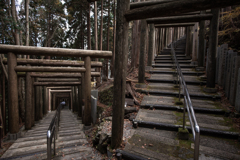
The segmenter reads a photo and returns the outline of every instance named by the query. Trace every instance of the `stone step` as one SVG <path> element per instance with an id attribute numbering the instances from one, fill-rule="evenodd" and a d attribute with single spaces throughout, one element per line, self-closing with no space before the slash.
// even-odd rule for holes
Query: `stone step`
<path id="1" fill-rule="evenodd" d="M 155 60 L 155 64 L 160 64 L 169 63 L 173 63 L 173 61 L 165 60 Z M 188 60 L 185 61 L 182 60 L 177 62 L 180 64 L 190 64 L 191 62 L 192 61 Z"/>
<path id="2" fill-rule="evenodd" d="M 170 60 L 168 61 L 173 60 L 171 56 L 167 56 L 165 57 L 156 57 L 155 56 L 154 61 L 157 60 Z M 191 57 L 177 57 L 177 60 L 185 60 L 183 61 L 191 60 Z"/>
<path id="3" fill-rule="evenodd" d="M 217 159 L 215 158 L 220 159 L 240 159 L 240 155 L 239 154 L 235 154 L 221 150 L 216 149 L 200 145 L 199 148 L 199 150 L 200 154 L 204 154 L 205 155 L 199 157 L 202 157 L 204 159 Z M 191 147 L 193 149 L 194 149 L 194 145 L 192 142 Z"/>
<path id="4" fill-rule="evenodd" d="M 177 136 L 177 132 L 171 131 L 160 130 L 152 129 L 148 129 L 140 127 L 136 129 L 131 130 L 131 136 L 124 150 L 133 154 L 143 157 L 147 159 L 161 159 L 159 160 L 166 159 L 179 159 L 178 157 L 181 151 L 184 157 L 186 155 L 190 157 L 189 158 L 193 156 L 193 152 L 189 149 L 182 148 L 178 145 L 180 145 L 179 140 L 176 140 Z M 182 157 L 180 156 L 180 158 L 184 158 Z"/>
<path id="5" fill-rule="evenodd" d="M 155 68 L 172 68 L 173 66 L 173 64 L 168 63 L 170 64 L 165 63 L 167 64 L 153 64 L 152 67 Z M 183 68 L 195 68 L 198 66 L 196 65 L 192 65 L 188 64 L 190 65 L 184 64 L 180 64 L 180 67 Z"/>
<path id="6" fill-rule="evenodd" d="M 56 156 L 52 159 L 56 160 L 61 159 L 75 159 L 73 160 L 78 159 L 93 158 L 95 155 L 92 154 L 92 149 L 88 147 L 82 146 L 75 146 L 75 145 L 70 147 L 64 148 L 56 149 Z M 23 160 L 21 159 L 28 160 L 36 160 L 34 159 L 38 160 L 47 159 L 47 155 L 46 151 L 42 151 L 44 152 L 38 152 L 31 154 L 25 154 L 15 157 L 12 158 L 15 160 Z M 81 153 L 77 155 L 79 156 L 76 156 L 76 153 Z M 97 158 L 99 157 L 94 157 Z"/>

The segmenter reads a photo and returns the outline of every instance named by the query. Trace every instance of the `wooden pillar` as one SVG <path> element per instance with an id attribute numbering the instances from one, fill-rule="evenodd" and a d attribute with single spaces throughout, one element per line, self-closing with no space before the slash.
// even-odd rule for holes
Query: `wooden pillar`
<path id="1" fill-rule="evenodd" d="M 52 90 L 50 89 L 48 89 L 48 93 L 49 97 L 48 99 L 49 111 L 52 111 L 52 95 L 50 91 Z"/>
<path id="2" fill-rule="evenodd" d="M 141 20 L 141 32 L 140 45 L 140 49 L 139 64 L 138 80 L 138 83 L 144 83 L 145 77 L 145 60 L 146 46 L 146 42 L 147 28 L 147 24 L 146 20 Z"/>
<path id="3" fill-rule="evenodd" d="M 41 86 L 39 86 L 39 108 L 40 106 L 39 111 L 39 119 L 40 121 L 43 117 L 43 87 Z"/>
<path id="4" fill-rule="evenodd" d="M 165 28 L 162 28 L 161 41 L 161 50 L 160 50 L 161 52 L 164 48 L 164 38 Z"/>
<path id="5" fill-rule="evenodd" d="M 218 36 L 219 18 L 219 9 L 212 9 L 212 12 L 213 16 L 211 20 L 210 27 L 209 45 L 209 51 L 207 64 L 208 64 L 207 75 L 207 87 L 211 88 L 215 88 L 215 83 L 216 61 L 217 46 L 218 42 Z"/>
<path id="6" fill-rule="evenodd" d="M 72 94 L 73 100 L 72 98 L 73 106 L 72 111 L 75 112 L 76 111 L 75 106 L 76 108 L 76 103 L 75 99 L 76 101 L 75 95 L 76 97 L 75 92 L 75 87 L 73 85 L 72 90 Z"/>
<path id="7" fill-rule="evenodd" d="M 175 36 L 174 38 L 175 32 L 175 30 L 173 26 L 172 29 L 172 42 L 176 41 L 175 40 Z"/>
<path id="8" fill-rule="evenodd" d="M 52 110 L 55 110 L 56 108 L 56 93 L 52 93 Z"/>
<path id="9" fill-rule="evenodd" d="M 0 110 L 1 109 L 0 115 L 1 113 L 2 126 L 1 135 L 0 139 L 1 137 L 0 141 L 2 138 L 3 136 L 4 138 L 5 132 L 4 131 L 5 127 L 6 127 L 4 122 L 5 122 L 3 118 L 3 110 L 6 110 L 4 109 L 3 108 L 3 81 L 2 83 L 3 79 L 3 73 L 4 75 L 3 70 L 3 69 L 2 67 L 1 74 L 0 79 L 1 77 L 0 84 L 0 103 L 1 101 L 0 108 L 1 106 Z M 1 144 L 2 146 L 2 141 Z M 1 145 L 0 147 L 2 147 Z"/>
<path id="10" fill-rule="evenodd" d="M 6 77 L 4 73 L 2 71 L 2 113 L 4 128 L 4 134 L 5 132 L 4 136 L 7 132 L 6 117 L 6 106 L 5 99 L 6 101 L 5 86 L 5 77 Z"/>
<path id="11" fill-rule="evenodd" d="M 75 112 L 78 112 L 79 105 L 78 100 L 78 87 L 76 86 L 74 86 L 75 96 Z"/>
<path id="12" fill-rule="evenodd" d="M 31 121 L 32 127 L 35 123 L 35 92 L 36 90 L 33 84 L 34 84 L 35 80 L 35 78 L 32 78 L 32 111 L 31 118 L 32 116 Z"/>
<path id="13" fill-rule="evenodd" d="M 70 92 L 70 105 L 69 109 L 72 110 L 72 92 Z"/>
<path id="14" fill-rule="evenodd" d="M 17 66 L 17 58 L 15 54 L 10 52 L 8 54 L 8 92 L 8 108 L 9 116 L 8 118 L 9 130 L 11 134 L 14 134 L 19 132 L 19 117 L 18 100 L 18 84 L 17 73 L 16 73 L 14 68 Z"/>
<path id="15" fill-rule="evenodd" d="M 85 76 L 85 75 L 86 74 L 82 73 L 81 82 L 81 93 L 82 97 L 81 102 L 83 107 L 84 103 L 83 101 L 84 97 L 84 93 L 85 89 L 84 90 L 85 86 L 85 82 L 84 84 Z"/>
<path id="16" fill-rule="evenodd" d="M 82 85 L 78 85 L 78 104 L 79 102 L 78 109 L 78 117 L 82 117 Z"/>
<path id="17" fill-rule="evenodd" d="M 165 28 L 164 31 L 163 44 L 163 49 L 166 48 L 166 42 L 167 32 L 167 28 Z"/>
<path id="18" fill-rule="evenodd" d="M 196 62 L 197 60 L 197 53 L 198 39 L 198 24 L 197 22 L 194 26 L 193 33 L 193 38 L 192 53 L 192 62 Z"/>
<path id="19" fill-rule="evenodd" d="M 30 72 L 26 72 L 26 91 L 25 102 L 26 100 L 25 107 L 25 129 L 27 130 L 31 129 L 32 125 L 32 105 L 33 107 L 32 102 L 32 80 L 30 74 L 31 74 Z"/>
<path id="20" fill-rule="evenodd" d="M 171 42 L 171 36 L 172 28 L 169 28 L 168 31 L 168 44 L 172 43 Z"/>
<path id="21" fill-rule="evenodd" d="M 204 42 L 205 44 L 205 38 L 204 40 L 205 36 L 205 20 L 201 20 L 203 21 L 200 21 L 199 26 L 200 26 L 199 35 L 199 41 L 198 56 L 198 65 L 199 67 L 203 67 L 204 65 L 204 58 L 205 52 L 204 54 L 205 49 L 204 46 L 205 48 Z M 205 14 L 207 12 L 205 11 L 201 11 L 201 14 Z"/>
<path id="22" fill-rule="evenodd" d="M 155 29 L 154 24 L 150 24 L 149 26 L 150 26 L 149 38 L 148 45 L 149 43 L 148 47 L 149 45 L 148 50 L 148 59 L 147 66 L 152 66 L 153 55 L 154 53 L 153 54 L 154 48 L 154 37 L 155 39 L 154 35 L 154 31 Z"/>
<path id="23" fill-rule="evenodd" d="M 84 96 L 85 94 L 84 98 L 85 102 L 84 109 L 84 125 L 86 126 L 90 126 L 91 124 L 91 58 L 88 56 L 89 57 L 85 57 L 84 61 L 86 62 L 84 63 L 86 71 L 84 76 L 85 80 L 84 81 L 85 84 L 84 91 L 85 89 Z"/>
<path id="24" fill-rule="evenodd" d="M 191 30 L 189 26 L 187 27 L 186 28 L 186 45 L 185 52 L 186 56 L 190 56 L 190 48 L 189 50 L 190 46 L 190 42 L 191 38 L 190 39 L 191 34 Z"/>
<path id="25" fill-rule="evenodd" d="M 35 120 L 38 121 L 40 120 L 40 86 L 35 86 Z"/>
<path id="26" fill-rule="evenodd" d="M 48 110 L 48 100 L 49 96 L 47 91 L 47 87 L 45 85 L 43 91 L 44 89 L 43 93 L 44 91 L 44 112 L 43 112 L 45 116 L 47 114 Z"/>
<path id="27" fill-rule="evenodd" d="M 130 9 L 129 2 L 131 1 L 127 1 L 117 0 L 117 14 L 116 20 L 117 18 L 116 39 L 115 68 L 114 77 L 113 98 L 113 112 L 112 131 L 112 135 L 111 144 L 112 148 L 116 148 L 119 147 L 122 141 L 123 134 L 124 118 L 125 93 L 126 85 L 126 68 L 127 64 L 128 46 L 128 22 L 125 18 L 124 15 L 126 11 Z"/>

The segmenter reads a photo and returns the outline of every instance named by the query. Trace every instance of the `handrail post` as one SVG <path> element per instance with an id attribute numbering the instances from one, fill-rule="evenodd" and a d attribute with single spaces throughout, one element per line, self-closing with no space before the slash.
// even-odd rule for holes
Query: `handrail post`
<path id="1" fill-rule="evenodd" d="M 180 75 L 178 75 L 178 79 L 179 87 L 179 101 L 180 103 L 180 98 L 181 90 L 180 77 Z"/>
<path id="2" fill-rule="evenodd" d="M 54 155 L 56 155 L 56 133 L 58 132 L 55 132 L 54 135 Z"/>
<path id="3" fill-rule="evenodd" d="M 49 134 L 51 134 L 49 130 L 48 129 L 47 136 L 47 159 L 50 160 L 51 160 L 51 135 Z"/>
<path id="4" fill-rule="evenodd" d="M 185 98 L 184 99 L 184 103 L 183 107 L 184 105 L 183 112 L 183 129 L 185 129 L 185 117 L 186 107 L 186 103 Z M 184 97 L 185 97 L 185 90 L 184 92 Z"/>
<path id="5" fill-rule="evenodd" d="M 200 143 L 199 145 L 200 141 L 200 131 L 198 131 L 195 137 L 194 148 L 194 160 L 198 160 L 199 158 L 199 147 Z"/>

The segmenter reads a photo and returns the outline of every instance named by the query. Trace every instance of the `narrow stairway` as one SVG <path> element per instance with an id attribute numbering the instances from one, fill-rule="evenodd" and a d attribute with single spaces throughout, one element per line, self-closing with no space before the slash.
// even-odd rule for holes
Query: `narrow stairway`
<path id="1" fill-rule="evenodd" d="M 83 131 L 83 125 L 81 121 L 77 119 L 77 115 L 70 111 L 67 106 L 61 110 L 60 119 L 60 123 L 58 137 L 56 141 L 56 155 L 51 158 L 54 160 L 65 160 L 69 159 L 73 160 L 80 159 L 101 159 L 95 152 L 91 147 L 88 142 Z M 39 160 L 43 159 L 47 159 L 47 131 L 49 126 L 52 119 L 55 114 L 55 110 L 49 113 L 30 130 L 26 131 L 23 137 L 16 140 L 8 150 L 4 154 L 1 159 L 5 160 L 12 159 L 19 159 L 30 160 L 35 159 Z"/>
<path id="2" fill-rule="evenodd" d="M 170 49 L 164 49 L 155 59 L 155 64 L 152 65 L 152 69 L 150 71 L 152 77 L 146 80 L 150 83 L 146 88 L 138 88 L 137 91 L 146 94 L 141 103 L 140 109 L 134 121 L 137 122 L 137 127 L 131 131 L 131 136 L 124 150 L 126 153 L 130 153 L 148 159 L 193 159 L 194 153 L 194 143 L 192 134 L 190 134 L 189 140 L 178 140 L 178 128 L 181 128 L 183 123 L 183 105 L 177 105 L 179 89 L 177 84 L 178 80 L 173 67 L 173 63 Z M 197 120 L 200 127 L 200 150 L 199 159 L 240 159 L 240 146 L 238 141 L 239 133 L 235 131 L 228 116 L 228 111 L 222 109 L 220 101 L 221 97 L 220 93 L 207 93 L 203 91 L 203 87 L 206 83 L 203 71 L 196 71 L 196 65 L 192 65 L 190 57 L 185 56 L 185 42 L 176 47 L 176 54 L 184 76 L 191 99 Z M 188 130 L 191 131 L 187 113 L 186 111 L 186 125 Z M 181 94 L 181 100 L 183 103 L 182 94 Z"/>

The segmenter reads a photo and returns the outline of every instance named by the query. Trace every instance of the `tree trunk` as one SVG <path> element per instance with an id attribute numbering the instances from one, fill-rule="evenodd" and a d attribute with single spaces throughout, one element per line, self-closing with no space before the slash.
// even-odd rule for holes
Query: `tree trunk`
<path id="1" fill-rule="evenodd" d="M 86 37 L 88 37 L 87 41 L 88 39 L 87 43 L 88 41 L 88 50 L 91 50 L 91 33 L 90 29 L 91 25 L 90 18 L 90 12 L 91 8 L 90 7 L 90 3 L 88 4 L 87 19 L 87 32 L 88 36 Z"/>
<path id="2" fill-rule="evenodd" d="M 16 6 L 15 8 L 16 4 L 15 6 L 15 0 L 11 0 L 11 8 L 13 21 L 14 35 L 15 43 L 16 45 L 20 45 L 19 30 L 17 29 L 18 25 L 17 24 L 17 19 Z"/>
<path id="3" fill-rule="evenodd" d="M 198 56 L 198 65 L 199 67 L 203 67 L 204 65 L 204 58 L 205 52 L 204 54 L 205 48 L 204 49 L 205 44 L 204 46 L 205 40 L 205 20 L 201 20 L 203 21 L 200 21 L 199 26 L 200 26 L 199 35 L 199 41 Z M 201 14 L 205 14 L 206 12 L 207 11 L 202 11 Z"/>
<path id="4" fill-rule="evenodd" d="M 215 83 L 216 61 L 216 56 L 218 41 L 218 36 L 219 18 L 219 9 L 212 9 L 213 17 L 210 24 L 210 28 L 209 43 L 209 49 L 208 60 L 207 65 L 208 63 L 207 76 L 207 87 L 211 88 L 215 88 Z"/>
<path id="5" fill-rule="evenodd" d="M 108 0 L 108 23 L 107 38 L 107 49 L 109 52 L 110 48 L 109 44 L 110 34 L 110 0 Z M 108 67 L 109 59 L 105 59 L 106 71 L 105 76 L 106 74 L 106 78 L 108 81 Z"/>
<path id="6" fill-rule="evenodd" d="M 132 46 L 131 61 L 131 68 L 134 68 L 136 65 L 136 60 L 135 56 L 136 54 L 136 50 L 137 48 L 136 49 L 137 42 L 136 44 L 137 40 L 137 36 L 138 30 L 137 31 L 138 27 L 138 21 L 133 21 L 132 32 Z"/>
<path id="7" fill-rule="evenodd" d="M 97 19 L 98 21 L 97 16 L 97 1 L 95 1 L 94 4 L 94 27 L 95 41 L 95 50 L 98 50 L 98 24 Z M 96 59 L 97 61 L 99 60 L 97 59 Z"/>
<path id="8" fill-rule="evenodd" d="M 152 66 L 152 61 L 154 46 L 154 31 L 155 27 L 154 29 L 154 24 L 150 24 L 150 29 L 149 38 L 148 53 L 148 61 L 147 66 Z"/>
<path id="9" fill-rule="evenodd" d="M 147 33 L 147 24 L 146 20 L 141 20 L 141 31 L 140 46 L 140 50 L 139 65 L 138 79 L 138 83 L 144 83 L 145 77 L 145 59 L 146 49 Z"/>
<path id="10" fill-rule="evenodd" d="M 100 32 L 100 50 L 102 50 L 103 38 L 103 0 L 101 0 L 101 19 Z"/>
<path id="11" fill-rule="evenodd" d="M 116 19 L 119 21 L 117 21 L 116 36 L 116 46 L 115 67 L 114 77 L 113 100 L 113 112 L 112 131 L 112 135 L 111 144 L 112 148 L 116 148 L 119 147 L 122 141 L 123 134 L 124 118 L 125 93 L 126 85 L 126 67 L 127 63 L 128 47 L 128 21 L 125 19 L 124 14 L 130 8 L 129 3 L 129 1 L 127 1 L 117 0 L 117 15 Z"/>
<path id="12" fill-rule="evenodd" d="M 94 26 L 95 40 L 95 50 L 98 50 L 98 23 L 97 8 L 97 1 L 95 1 L 94 4 Z M 97 82 L 97 87 L 101 82 L 101 81 L 100 77 L 98 77 L 96 78 Z M 100 68 L 96 68 L 96 71 L 99 72 L 100 72 Z M 97 61 L 98 61 L 98 58 L 94 59 Z"/>
<path id="13" fill-rule="evenodd" d="M 117 0 L 114 0 L 113 9 L 114 15 L 113 13 L 114 18 L 113 23 L 113 53 L 111 63 L 111 77 L 115 76 L 114 75 L 114 68 L 115 54 L 115 46 L 116 32 L 116 2 L 115 1 Z"/>

